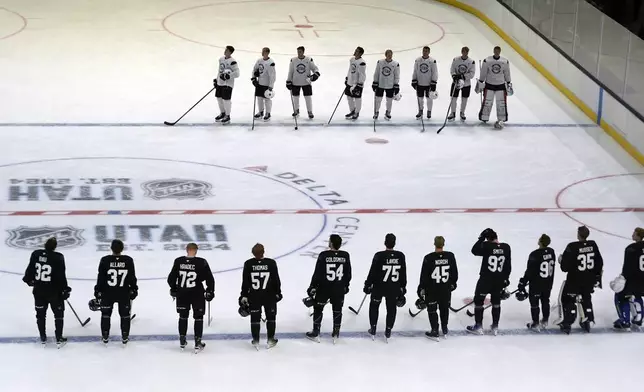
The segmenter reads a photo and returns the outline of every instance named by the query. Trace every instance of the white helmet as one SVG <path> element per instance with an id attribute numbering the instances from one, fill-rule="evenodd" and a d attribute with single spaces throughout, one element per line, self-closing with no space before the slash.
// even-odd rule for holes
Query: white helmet
<path id="1" fill-rule="evenodd" d="M 438 98 L 438 92 L 434 91 L 430 91 L 429 94 L 428 93 L 430 99 L 434 100 Z"/>
<path id="2" fill-rule="evenodd" d="M 626 284 L 626 280 L 622 275 L 618 275 L 614 280 L 609 283 L 610 287 L 615 293 L 619 293 L 624 290 L 625 284 Z"/>
<path id="3" fill-rule="evenodd" d="M 274 91 L 273 90 L 269 90 L 267 89 L 264 94 L 265 98 L 270 99 L 272 99 L 275 95 Z"/>
<path id="4" fill-rule="evenodd" d="M 508 96 L 512 96 L 514 94 L 513 87 L 511 83 L 507 83 L 506 89 L 507 93 Z"/>
<path id="5" fill-rule="evenodd" d="M 400 101 L 402 97 L 402 95 L 403 94 L 399 93 L 395 95 L 394 95 L 393 99 L 396 101 Z"/>

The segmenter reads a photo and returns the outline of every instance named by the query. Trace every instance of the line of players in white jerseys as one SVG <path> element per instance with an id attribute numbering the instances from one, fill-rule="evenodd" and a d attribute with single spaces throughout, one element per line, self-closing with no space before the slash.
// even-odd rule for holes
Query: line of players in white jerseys
<path id="1" fill-rule="evenodd" d="M 508 118 L 507 107 L 507 97 L 513 94 L 509 61 L 500 56 L 501 50 L 497 45 L 492 54 L 481 62 L 479 78 L 475 82 L 475 93 L 482 94 L 479 121 L 488 122 L 495 101 L 497 120 L 494 127 L 501 128 Z M 303 93 L 309 120 L 313 118 L 312 85 L 320 76 L 319 70 L 312 58 L 305 55 L 305 48 L 301 46 L 297 48 L 297 56 L 291 58 L 285 86 L 290 92 L 293 109 L 293 118 L 300 115 L 300 94 Z M 390 121 L 393 102 L 401 99 L 400 88 L 400 64 L 395 61 L 391 50 L 386 50 L 384 59 L 378 60 L 374 70 L 372 86 L 374 93 L 374 120 L 378 120 L 383 97 L 387 97 L 384 118 Z M 422 50 L 422 56 L 417 58 L 414 63 L 411 85 L 416 92 L 418 111 L 415 119 L 422 119 L 426 104 L 426 117 L 430 120 L 434 101 L 438 98 L 437 87 L 438 73 L 436 60 L 430 56 L 430 48 L 426 45 Z M 252 70 L 251 81 L 255 88 L 255 101 L 254 118 L 270 121 L 276 77 L 275 62 L 270 56 L 270 49 L 266 47 L 262 49 L 262 57 L 257 60 Z M 456 117 L 457 99 L 461 95 L 460 116 L 461 121 L 466 121 L 465 112 L 470 94 L 472 81 L 475 77 L 476 62 L 469 57 L 469 48 L 463 47 L 460 56 L 453 58 L 450 71 L 452 80 L 450 90 L 451 102 L 447 120 L 454 121 Z M 231 103 L 232 92 L 236 78 L 240 76 L 239 66 L 232 56 L 235 48 L 227 46 L 224 52 L 224 56 L 219 59 L 219 72 L 214 82 L 220 113 L 215 120 L 226 124 L 230 123 Z M 363 57 L 364 49 L 358 46 L 349 62 L 344 91 L 350 111 L 344 118 L 351 120 L 358 120 L 362 106 L 362 93 L 366 82 L 367 64 Z"/>

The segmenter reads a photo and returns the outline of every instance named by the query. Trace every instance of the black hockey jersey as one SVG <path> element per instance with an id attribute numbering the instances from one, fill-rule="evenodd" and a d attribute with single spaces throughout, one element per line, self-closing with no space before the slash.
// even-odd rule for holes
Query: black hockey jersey
<path id="1" fill-rule="evenodd" d="M 428 254 L 424 257 L 421 269 L 419 285 L 417 291 L 420 298 L 421 289 L 427 292 L 444 291 L 449 290 L 451 285 L 456 284 L 458 280 L 458 270 L 454 254 L 447 251 L 433 252 Z"/>
<path id="2" fill-rule="evenodd" d="M 622 275 L 626 280 L 626 284 L 629 289 L 639 293 L 639 295 L 644 295 L 644 241 L 640 241 L 631 244 L 625 249 L 624 262 L 622 270 Z"/>
<path id="3" fill-rule="evenodd" d="M 509 245 L 505 243 L 484 241 L 483 239 L 479 239 L 474 245 L 471 251 L 474 256 L 483 256 L 480 272 L 481 279 L 500 283 L 509 279 L 511 272 L 511 250 Z"/>
<path id="4" fill-rule="evenodd" d="M 207 261 L 200 257 L 193 257 L 183 256 L 175 259 L 173 267 L 168 277 L 167 281 L 171 289 L 176 290 L 178 296 L 203 296 L 205 291 L 214 292 L 215 286 L 214 277 Z M 203 287 L 203 281 L 206 285 L 206 288 Z"/>
<path id="5" fill-rule="evenodd" d="M 101 258 L 98 269 L 98 274 L 95 289 L 95 293 L 101 293 L 101 297 L 117 298 L 129 295 L 130 290 L 138 290 L 135 268 L 133 259 L 129 256 L 125 255 L 109 255 Z"/>
<path id="6" fill-rule="evenodd" d="M 566 281 L 572 284 L 585 287 L 591 287 L 600 282 L 603 268 L 603 258 L 595 241 L 591 240 L 585 241 L 576 241 L 568 244 L 562 255 L 561 266 L 562 271 L 568 273 Z"/>
<path id="7" fill-rule="evenodd" d="M 342 250 L 327 250 L 320 253 L 317 260 L 316 265 L 311 281 L 310 287 L 332 291 L 342 291 L 349 286 L 352 276 L 352 272 L 349 253 Z"/>
<path id="8" fill-rule="evenodd" d="M 554 250 L 549 247 L 536 249 L 529 254 L 526 271 L 521 281 L 524 285 L 536 290 L 547 290 L 551 289 L 553 285 L 556 256 Z"/>
<path id="9" fill-rule="evenodd" d="M 392 293 L 398 294 L 402 289 L 406 290 L 407 282 L 407 276 L 405 255 L 401 252 L 396 250 L 386 250 L 378 252 L 374 255 L 369 273 L 365 282 L 365 286 L 372 286 L 373 290 L 383 294 Z"/>
<path id="10" fill-rule="evenodd" d="M 251 258 L 244 263 L 242 275 L 242 283 L 240 296 L 245 297 L 263 299 L 275 299 L 278 294 L 281 294 L 281 283 L 277 266 L 275 260 L 268 258 L 256 259 L 258 258 Z"/>
<path id="11" fill-rule="evenodd" d="M 33 283 L 33 290 L 34 294 L 52 295 L 60 293 L 68 287 L 66 275 L 66 270 L 64 257 L 61 253 L 42 249 L 32 252 L 28 266 L 23 277 L 23 281 L 29 284 Z"/>

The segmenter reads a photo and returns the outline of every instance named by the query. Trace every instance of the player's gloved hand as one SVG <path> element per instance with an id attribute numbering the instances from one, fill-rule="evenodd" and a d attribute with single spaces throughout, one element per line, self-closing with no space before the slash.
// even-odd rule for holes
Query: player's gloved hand
<path id="1" fill-rule="evenodd" d="M 418 298 L 422 299 L 423 301 L 425 297 L 425 290 L 419 288 L 417 291 Z"/>
<path id="2" fill-rule="evenodd" d="M 519 291 L 525 291 L 527 284 L 526 280 L 524 278 L 520 278 L 519 282 L 517 287 Z"/>
<path id="3" fill-rule="evenodd" d="M 249 304 L 248 298 L 243 296 L 240 296 L 238 300 L 238 302 L 239 306 L 245 307 L 243 306 L 248 306 Z"/>
<path id="4" fill-rule="evenodd" d="M 451 283 L 449 287 L 450 291 L 455 291 L 456 287 L 457 289 L 457 284 L 455 283 Z"/>
<path id="5" fill-rule="evenodd" d="M 253 75 L 255 78 L 259 78 L 260 74 L 259 70 L 255 70 Z"/>
<path id="6" fill-rule="evenodd" d="M 349 287 L 350 286 L 345 286 L 344 290 L 344 294 L 348 294 L 350 290 Z"/>
<path id="7" fill-rule="evenodd" d="M 314 287 L 309 287 L 307 290 L 307 295 L 308 293 L 309 297 L 314 298 L 317 291 L 318 290 Z"/>
<path id="8" fill-rule="evenodd" d="M 276 302 L 280 302 L 283 298 L 283 295 L 281 293 L 277 293 L 279 294 L 276 294 Z"/>
<path id="9" fill-rule="evenodd" d="M 503 285 L 504 288 L 508 287 L 510 284 L 510 283 L 509 279 L 505 279 L 507 280 L 504 280 Z"/>
<path id="10" fill-rule="evenodd" d="M 403 295 L 402 295 L 397 298 L 396 305 L 397 307 L 401 307 L 405 306 L 406 302 L 406 297 Z"/>
<path id="11" fill-rule="evenodd" d="M 26 275 L 24 278 L 23 276 L 23 282 L 25 282 L 29 287 L 33 287 L 34 285 L 34 281 L 32 278 L 31 280 L 27 279 Z"/>
<path id="12" fill-rule="evenodd" d="M 286 87 L 288 90 L 292 90 L 292 87 L 293 85 L 291 81 L 287 81 L 286 83 Z"/>
<path id="13" fill-rule="evenodd" d="M 351 89 L 350 93 L 351 91 L 352 96 L 357 98 L 359 97 L 363 90 L 362 86 L 355 86 Z"/>
<path id="14" fill-rule="evenodd" d="M 506 91 L 508 96 L 512 96 L 514 94 L 514 90 L 513 89 L 512 83 L 507 83 L 506 87 Z"/>
<path id="15" fill-rule="evenodd" d="M 231 75 L 232 71 L 229 69 L 225 69 L 222 75 L 224 76 L 224 80 L 229 80 L 231 79 Z"/>
<path id="16" fill-rule="evenodd" d="M 267 87 L 268 92 L 269 91 L 272 91 L 274 89 L 271 87 Z"/>
<path id="17" fill-rule="evenodd" d="M 454 83 L 455 83 L 461 78 L 460 75 L 456 74 L 452 74 L 454 75 L 451 75 Z"/>
<path id="18" fill-rule="evenodd" d="M 69 299 L 70 295 L 70 294 L 72 290 L 70 287 L 67 287 L 62 290 L 61 295 L 62 300 L 66 300 Z"/>
<path id="19" fill-rule="evenodd" d="M 169 292 L 172 298 L 176 298 L 177 296 L 177 289 L 175 288 L 170 288 Z"/>
<path id="20" fill-rule="evenodd" d="M 407 292 L 407 291 L 406 287 L 401 287 L 400 290 L 400 294 L 401 296 L 405 296 Z"/>
<path id="21" fill-rule="evenodd" d="M 372 84 L 372 89 L 375 93 L 378 87 L 378 82 L 375 82 L 375 80 Z"/>
<path id="22" fill-rule="evenodd" d="M 395 95 L 397 95 L 400 91 L 399 85 L 398 84 L 394 84 L 393 89 L 394 96 Z"/>
<path id="23" fill-rule="evenodd" d="M 136 299 L 138 296 L 138 288 L 131 288 L 129 291 L 129 299 L 132 300 Z"/>
<path id="24" fill-rule="evenodd" d="M 432 81 L 430 83 L 429 90 L 432 91 L 436 91 L 437 83 L 438 82 Z"/>
<path id="25" fill-rule="evenodd" d="M 253 86 L 257 87 L 259 86 L 258 79 L 256 77 L 252 77 L 254 78 L 251 78 L 251 83 L 252 81 Z"/>
<path id="26" fill-rule="evenodd" d="M 368 295 L 372 293 L 372 285 L 368 285 L 366 283 L 363 289 L 364 294 Z"/>
<path id="27" fill-rule="evenodd" d="M 346 76 L 345 79 L 344 83 L 346 87 L 349 87 L 348 83 L 348 79 Z"/>
<path id="28" fill-rule="evenodd" d="M 416 80 L 412 80 L 411 85 L 414 90 L 417 90 L 418 85 L 418 81 Z"/>
<path id="29" fill-rule="evenodd" d="M 320 73 L 319 72 L 315 72 L 310 78 L 311 82 L 313 82 L 317 81 L 320 76 Z"/>
<path id="30" fill-rule="evenodd" d="M 205 300 L 209 302 L 213 300 L 215 296 L 215 295 L 214 291 L 206 291 L 204 294 L 204 296 Z"/>
<path id="31" fill-rule="evenodd" d="M 218 87 L 217 79 L 215 79 L 217 78 L 213 79 L 213 87 L 216 87 L 214 88 Z"/>

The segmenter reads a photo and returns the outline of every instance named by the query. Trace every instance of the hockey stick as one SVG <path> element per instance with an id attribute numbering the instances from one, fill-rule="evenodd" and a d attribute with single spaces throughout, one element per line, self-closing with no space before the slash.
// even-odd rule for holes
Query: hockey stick
<path id="1" fill-rule="evenodd" d="M 296 112 L 294 104 L 294 99 L 292 93 L 293 92 L 289 92 L 290 98 L 291 96 L 291 100 L 293 111 L 293 113 L 296 114 Z M 295 124 L 294 130 L 298 130 L 297 115 L 293 116 Z"/>
<path id="2" fill-rule="evenodd" d="M 456 309 L 450 306 L 450 310 L 455 313 L 457 313 L 466 308 L 474 304 L 474 301 L 472 301 L 468 303 L 459 308 Z"/>
<path id="3" fill-rule="evenodd" d="M 209 91 L 204 96 L 179 118 L 176 121 L 172 122 L 165 121 L 164 124 L 167 126 L 173 126 L 177 123 L 184 117 L 211 93 L 217 88 L 215 87 L 214 87 Z"/>
<path id="4" fill-rule="evenodd" d="M 357 315 L 358 315 L 360 311 L 363 306 L 366 299 L 368 295 L 369 294 L 365 294 L 357 311 L 352 307 L 350 306 L 348 307 L 350 311 L 351 311 Z"/>
<path id="5" fill-rule="evenodd" d="M 255 130 L 254 129 L 255 121 L 255 116 L 256 106 L 257 98 L 255 95 L 253 105 L 252 120 L 252 124 L 251 131 Z"/>
<path id="6" fill-rule="evenodd" d="M 423 109 L 421 109 L 421 101 L 425 99 L 422 96 L 419 100 L 418 96 L 417 99 L 418 109 L 421 116 L 420 117 L 421 122 L 422 126 L 421 133 L 423 133 L 425 132 L 425 128 L 423 116 Z M 410 309 L 410 313 L 411 315 L 411 311 Z M 416 316 L 411 316 L 414 317 Z"/>
<path id="7" fill-rule="evenodd" d="M 452 95 L 453 95 L 456 88 L 456 83 L 453 83 L 452 89 L 451 87 L 450 90 L 450 96 L 449 94 L 450 100 L 450 104 L 448 104 L 448 108 L 446 113 L 444 122 L 442 126 L 437 130 L 437 134 L 439 134 L 446 126 L 448 120 L 449 114 L 449 112 L 451 108 L 451 103 Z"/>
<path id="8" fill-rule="evenodd" d="M 468 309 L 466 312 L 466 314 L 470 317 L 474 317 L 475 313 Z M 517 289 L 509 293 L 510 297 L 512 295 L 519 291 L 518 287 Z M 487 305 L 482 309 L 485 310 L 492 306 L 491 302 L 490 304 Z"/>
<path id="9" fill-rule="evenodd" d="M 82 327 L 86 326 L 90 321 L 92 319 L 88 317 L 83 323 L 75 310 L 71 304 L 67 299 L 66 302 L 72 311 L 78 321 Z"/>
<path id="10" fill-rule="evenodd" d="M 208 327 L 212 326 L 211 325 L 212 320 L 210 308 L 210 302 L 207 302 L 207 309 L 208 323 Z"/>
<path id="11" fill-rule="evenodd" d="M 376 115 L 377 111 L 376 109 L 376 105 L 377 95 L 376 97 L 374 93 L 374 107 L 373 124 L 373 131 L 375 134 L 376 130 L 376 122 L 377 118 Z"/>
<path id="12" fill-rule="evenodd" d="M 132 312 L 133 302 L 133 300 L 130 300 L 130 313 Z M 130 320 L 132 321 L 136 316 L 136 314 L 134 314 L 130 316 Z"/>
<path id="13" fill-rule="evenodd" d="M 344 95 L 344 88 L 342 92 L 342 93 L 339 98 L 337 103 L 327 124 L 328 125 L 329 125 L 333 118 L 342 99 Z"/>

